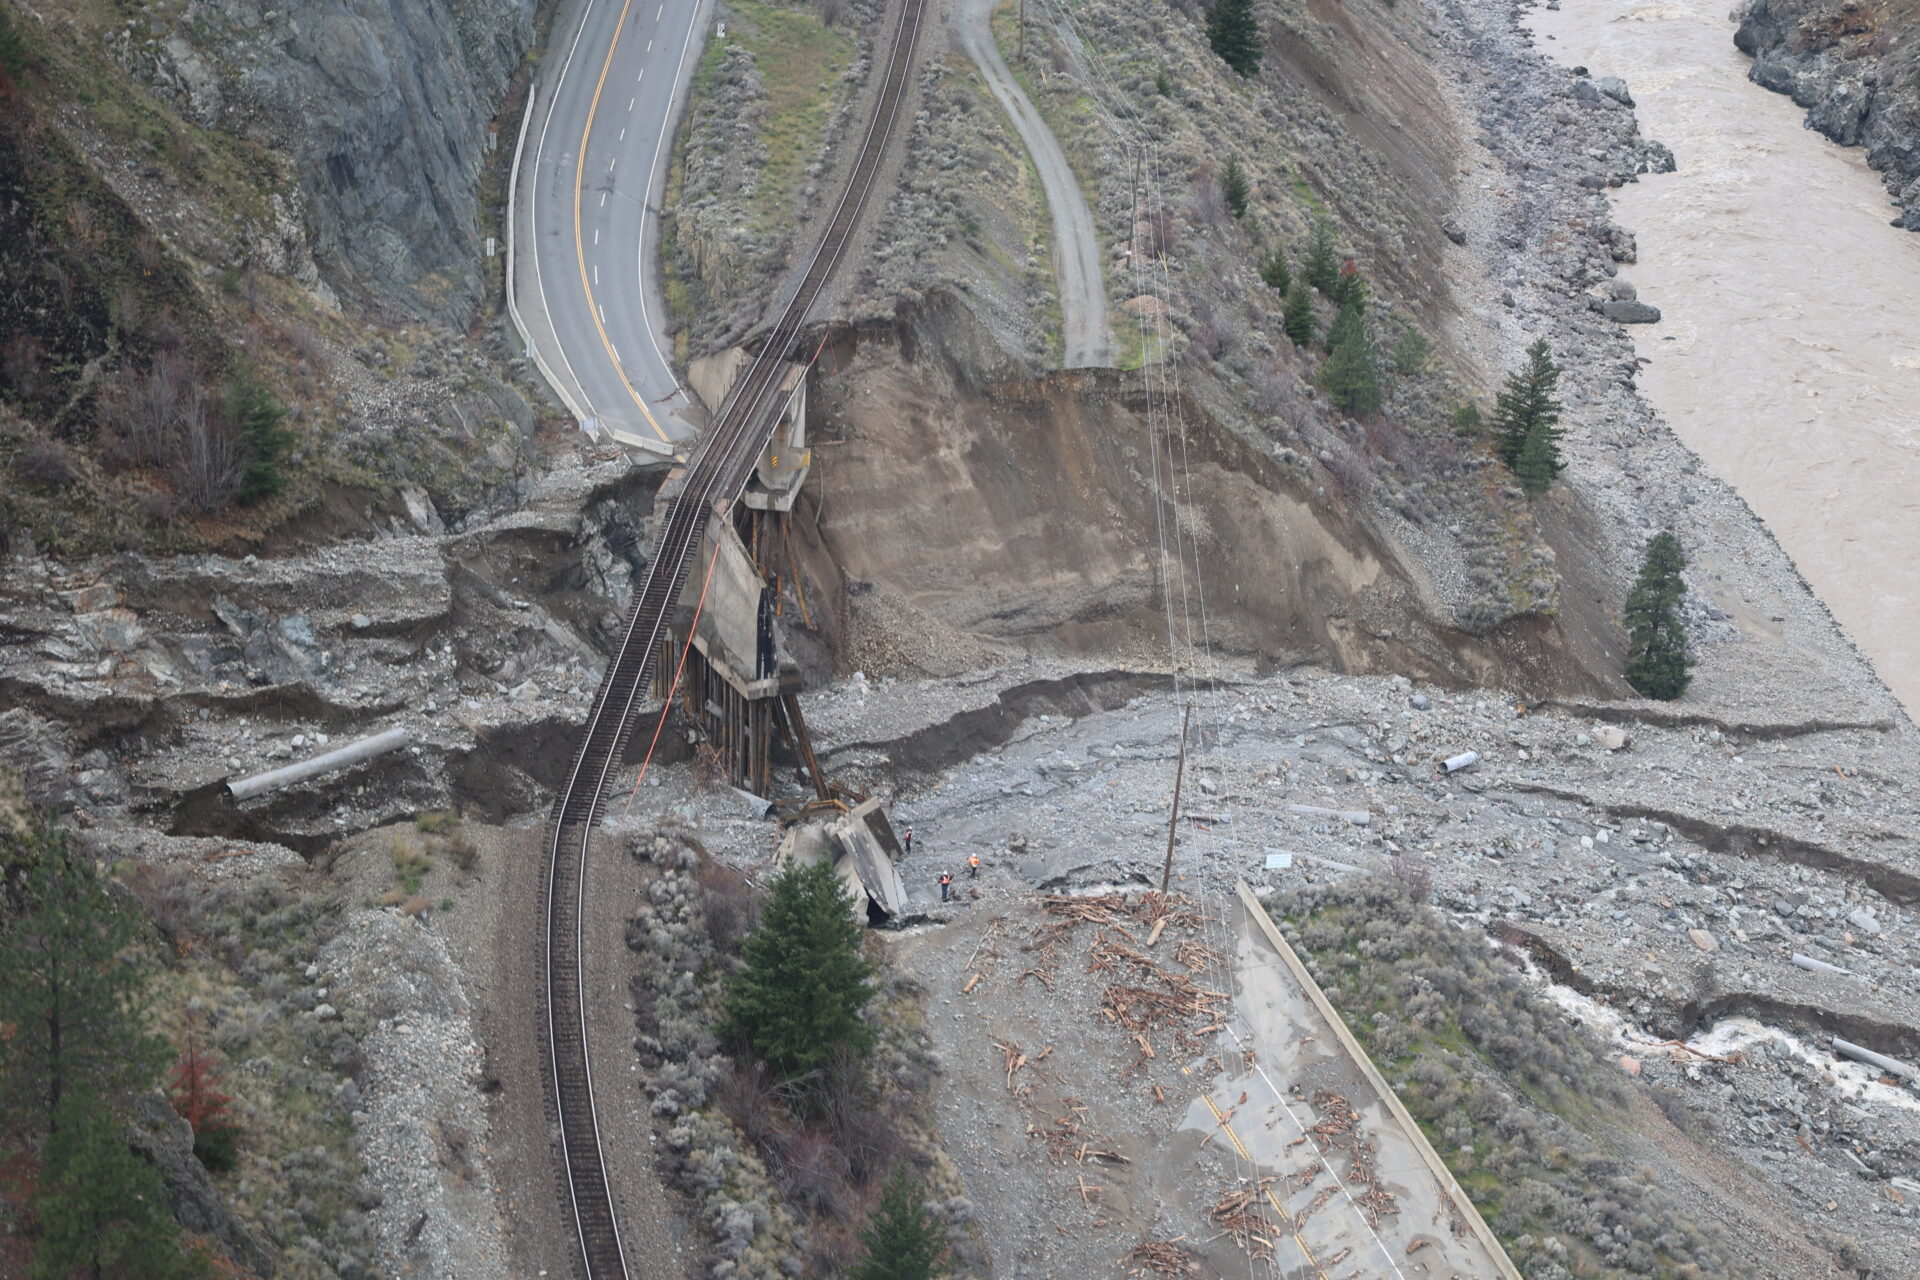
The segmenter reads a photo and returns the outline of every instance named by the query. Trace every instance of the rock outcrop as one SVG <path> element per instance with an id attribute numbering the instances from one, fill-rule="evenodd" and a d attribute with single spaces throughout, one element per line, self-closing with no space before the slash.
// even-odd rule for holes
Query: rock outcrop
<path id="1" fill-rule="evenodd" d="M 308 245 L 322 281 L 347 299 L 409 314 L 459 320 L 479 297 L 481 256 L 478 181 L 499 99 L 534 35 L 535 0 L 451 0 L 429 5 L 392 5 L 350 0 L 296 0 L 269 8 L 244 0 L 200 0 L 181 10 L 149 10 L 143 22 L 131 24 L 117 56 L 190 119 L 246 138 L 288 156 L 300 178 Z"/>
<path id="2" fill-rule="evenodd" d="M 1763 87 L 1788 95 L 1806 111 L 1806 124 L 1841 145 L 1865 147 L 1868 164 L 1882 173 L 1893 204 L 1900 209 L 1893 225 L 1920 231 L 1920 18 L 1910 6 L 1887 6 L 1856 0 L 1754 0 L 1744 15 L 1735 36 L 1736 47 L 1756 60 L 1748 76 Z"/>
<path id="3" fill-rule="evenodd" d="M 212 1241 L 230 1258 L 251 1273 L 268 1278 L 275 1274 L 274 1255 L 247 1227 L 235 1218 L 194 1153 L 194 1133 L 188 1122 L 176 1114 L 163 1095 L 154 1090 L 137 1100 L 128 1134 L 130 1145 L 158 1168 L 164 1180 L 169 1212 L 184 1230 Z"/>

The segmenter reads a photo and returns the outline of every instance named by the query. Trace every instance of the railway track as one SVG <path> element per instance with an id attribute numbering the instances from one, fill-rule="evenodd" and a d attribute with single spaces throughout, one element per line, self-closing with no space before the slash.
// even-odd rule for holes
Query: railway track
<path id="1" fill-rule="evenodd" d="M 808 315 L 843 259 L 873 187 L 908 90 L 913 57 L 926 0 L 905 0 L 889 46 L 881 90 L 846 187 L 794 290 L 780 309 L 761 349 L 732 387 L 707 437 L 695 452 L 661 527 L 657 548 L 624 630 L 623 639 L 600 684 L 580 743 L 549 818 L 544 981 L 550 1091 L 560 1132 L 564 1188 L 575 1225 L 582 1273 L 589 1280 L 626 1280 L 633 1275 L 624 1253 L 595 1110 L 584 1005 L 582 920 L 588 847 L 607 784 L 626 745 L 672 610 L 709 517 L 722 516 L 742 491 L 778 417 L 782 369 L 797 345 Z"/>

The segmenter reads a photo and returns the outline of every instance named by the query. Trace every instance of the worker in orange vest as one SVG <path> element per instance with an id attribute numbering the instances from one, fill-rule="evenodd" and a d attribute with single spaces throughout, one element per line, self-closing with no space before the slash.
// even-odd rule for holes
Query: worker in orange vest
<path id="1" fill-rule="evenodd" d="M 980 865 L 980 859 L 976 852 L 969 855 L 968 861 L 969 877 L 976 878 Z"/>
<path id="2" fill-rule="evenodd" d="M 941 892 L 941 899 L 943 903 L 949 901 L 950 895 L 950 888 L 953 878 L 950 872 L 942 872 L 938 879 Z"/>

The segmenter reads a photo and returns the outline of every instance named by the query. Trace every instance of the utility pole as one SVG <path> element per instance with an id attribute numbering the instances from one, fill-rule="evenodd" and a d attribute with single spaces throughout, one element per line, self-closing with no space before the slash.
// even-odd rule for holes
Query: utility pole
<path id="1" fill-rule="evenodd" d="M 1026 29 L 1026 0 L 1020 0 L 1018 24 L 1019 24 L 1019 42 L 1018 59 L 1024 67 L 1026 61 L 1025 55 Z"/>
<path id="2" fill-rule="evenodd" d="M 1191 709 L 1190 704 L 1184 709 L 1175 784 L 1161 891 L 1163 896 L 1169 891 L 1171 865 L 1176 838 L 1180 799 L 1184 770 L 1184 763 Z"/>

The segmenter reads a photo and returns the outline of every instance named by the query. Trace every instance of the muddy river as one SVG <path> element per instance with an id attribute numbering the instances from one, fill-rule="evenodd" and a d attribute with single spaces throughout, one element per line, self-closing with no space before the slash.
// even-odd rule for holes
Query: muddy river
<path id="1" fill-rule="evenodd" d="M 1728 0 L 1564 0 L 1561 11 L 1534 11 L 1529 20 L 1550 57 L 1628 80 L 1644 135 L 1666 142 L 1678 157 L 1678 173 L 1647 178 L 1616 193 L 1616 221 L 1637 233 L 1640 262 L 1621 271 L 1666 318 L 1634 331 L 1638 354 L 1649 359 L 1640 385 L 1689 447 L 1745 497 L 1908 709 L 1920 716 L 1920 234 L 1891 228 L 1888 196 L 1858 150 L 1841 149 L 1801 126 L 1802 110 L 1745 79 L 1750 60 L 1734 50 Z"/>

